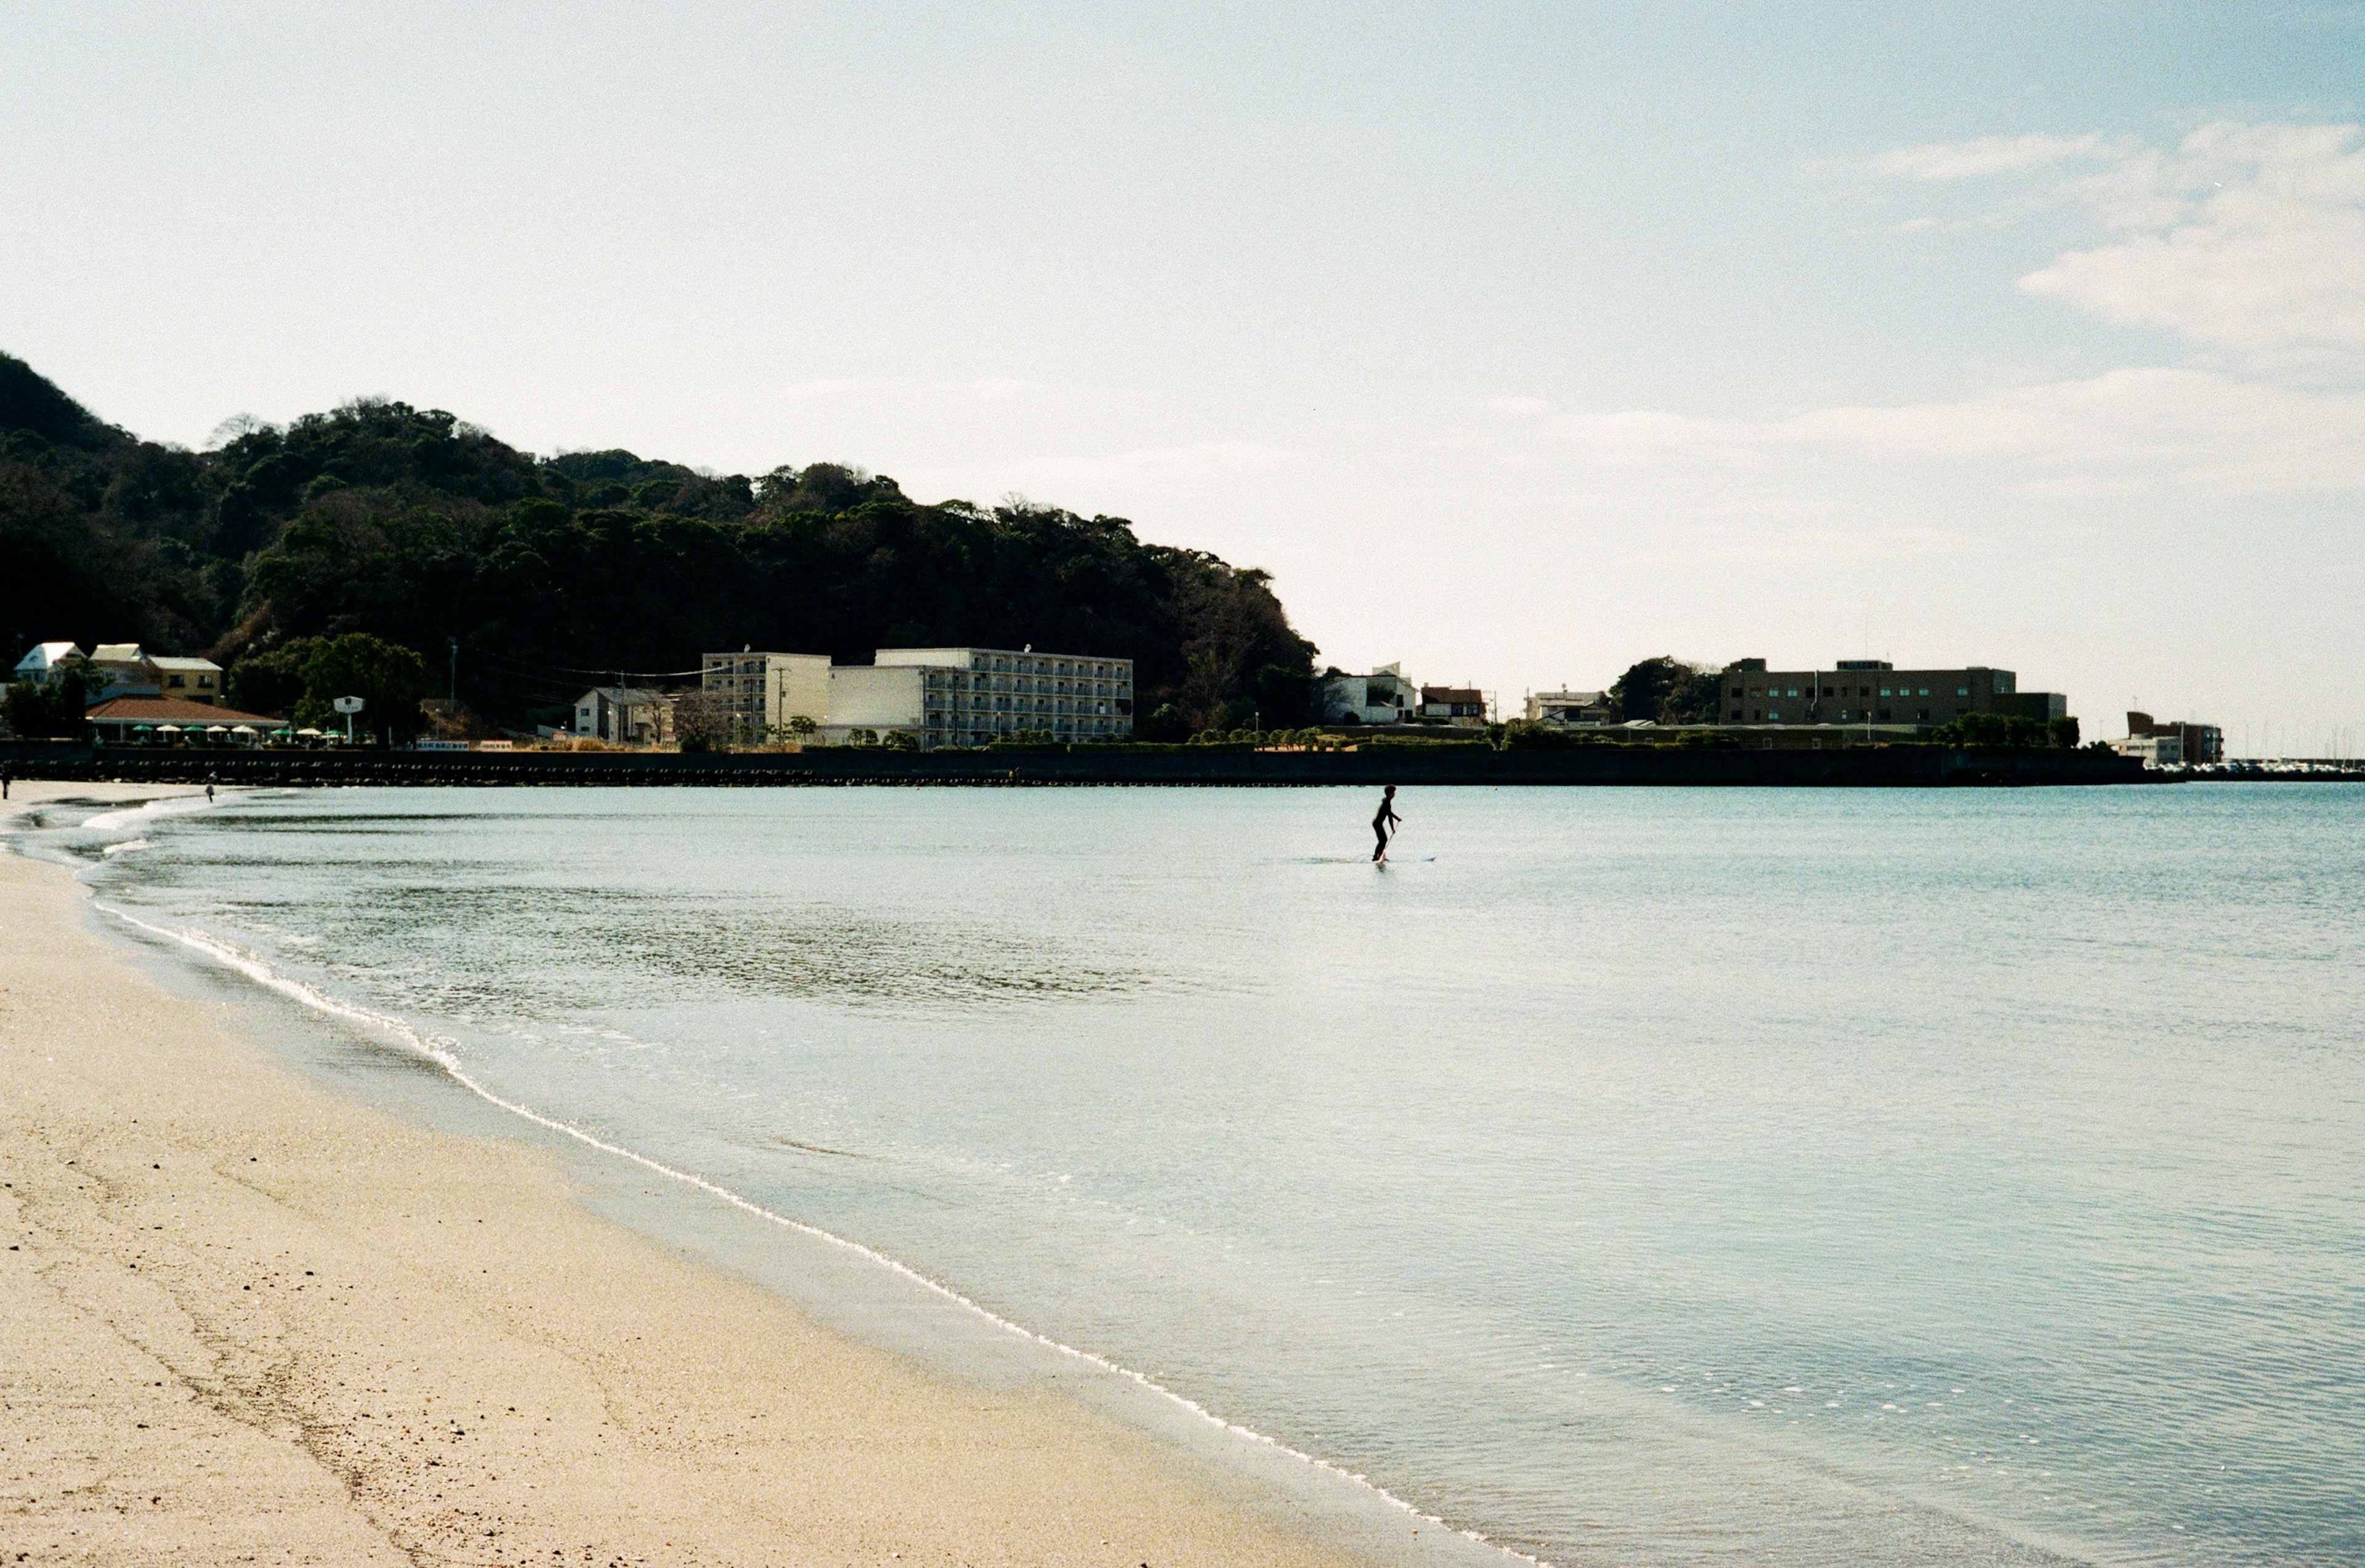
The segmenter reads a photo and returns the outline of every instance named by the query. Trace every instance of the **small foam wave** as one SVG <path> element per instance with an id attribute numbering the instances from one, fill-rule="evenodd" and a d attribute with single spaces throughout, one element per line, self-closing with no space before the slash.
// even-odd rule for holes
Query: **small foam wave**
<path id="1" fill-rule="evenodd" d="M 113 856 L 152 847 L 150 841 L 144 838 L 135 838 L 129 840 L 108 844 L 102 848 L 102 855 Z"/>
<path id="2" fill-rule="evenodd" d="M 315 1011 L 382 1033 L 435 1064 L 457 1085 L 509 1114 L 670 1180 L 692 1187 L 757 1218 L 849 1252 L 888 1271 L 1020 1339 L 1026 1340 L 1148 1391 L 1243 1442 L 1281 1455 L 1353 1485 L 1413 1518 L 1537 1568 L 1554 1568 L 1547 1561 L 1505 1545 L 1473 1529 L 1455 1526 L 1397 1495 L 1365 1475 L 1228 1419 L 1149 1376 L 1094 1352 L 1073 1347 L 1001 1316 L 950 1286 L 876 1249 L 764 1206 L 701 1175 L 672 1166 L 505 1097 L 470 1075 L 447 1045 L 429 1037 L 402 1019 L 342 1001 L 275 970 L 252 955 L 207 935 L 162 926 L 102 902 L 94 907 L 134 928 L 181 945 Z"/>
<path id="3" fill-rule="evenodd" d="M 141 802 L 136 806 L 99 813 L 84 820 L 77 825 L 77 831 L 104 834 L 139 826 L 161 818 L 193 813 L 211 809 L 218 803 L 198 793 L 163 797 Z"/>

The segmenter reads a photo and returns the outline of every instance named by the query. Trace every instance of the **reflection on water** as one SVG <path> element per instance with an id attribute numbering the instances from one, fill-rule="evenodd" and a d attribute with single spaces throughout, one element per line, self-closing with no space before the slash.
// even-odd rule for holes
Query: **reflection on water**
<path id="1" fill-rule="evenodd" d="M 1102 1354 L 1497 1539 L 1556 1561 L 2344 1562 L 2365 1560 L 2365 1052 L 2363 790 L 2315 787 L 2082 792 L 1412 791 L 1403 863 L 1378 872 L 1361 860 L 1369 801 L 1335 790 L 341 791 L 250 798 L 75 836 L 106 896 L 153 919 L 225 935 L 331 992 L 414 1019 L 500 1092 L 905 1260 L 1024 1324 Z"/>

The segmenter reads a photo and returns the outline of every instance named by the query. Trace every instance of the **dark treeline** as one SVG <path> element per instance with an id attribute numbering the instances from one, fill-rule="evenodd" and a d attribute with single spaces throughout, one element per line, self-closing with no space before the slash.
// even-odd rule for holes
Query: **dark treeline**
<path id="1" fill-rule="evenodd" d="M 913 502 L 890 478 L 828 463 L 724 477 L 616 450 L 536 459 L 443 412 L 361 401 L 279 428 L 251 422 L 206 453 L 156 444 L 104 423 L 20 361 L 0 354 L 0 627 L 8 657 L 39 638 L 140 642 L 152 652 L 206 655 L 230 667 L 302 640 L 364 631 L 422 653 L 439 691 L 456 640 L 461 700 L 491 718 L 518 722 L 567 702 L 586 685 L 625 672 L 691 671 L 702 652 L 753 646 L 866 662 L 879 645 L 1018 645 L 1136 659 L 1142 730 L 1149 735 L 1307 717 L 1314 647 L 1293 631 L 1265 576 L 1202 553 L 1140 543 L 1128 521 L 1034 506 Z"/>

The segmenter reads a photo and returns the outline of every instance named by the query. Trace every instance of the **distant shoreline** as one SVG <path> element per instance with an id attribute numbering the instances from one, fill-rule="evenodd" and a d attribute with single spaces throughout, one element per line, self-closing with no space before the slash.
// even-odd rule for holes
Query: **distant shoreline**
<path id="1" fill-rule="evenodd" d="M 0 751 L 16 778 L 140 783 L 272 785 L 594 785 L 785 787 L 841 785 L 1326 787 L 1373 785 L 1922 788 L 2138 785 L 2172 781 L 2136 760 L 2094 751 L 1877 746 L 1821 750 L 1620 745 L 1499 750 L 1477 745 L 1377 745 L 1352 751 L 1255 751 L 1205 747 L 1143 750 L 1082 745 L 1062 748 L 907 752 L 865 747 L 739 753 L 148 750 L 18 742 Z"/>

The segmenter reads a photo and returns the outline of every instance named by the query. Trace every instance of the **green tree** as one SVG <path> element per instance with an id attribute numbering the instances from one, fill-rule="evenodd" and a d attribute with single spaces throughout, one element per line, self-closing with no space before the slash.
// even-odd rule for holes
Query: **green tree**
<path id="1" fill-rule="evenodd" d="M 301 667 L 306 689 L 297 707 L 296 719 L 302 724 L 342 728 L 342 719 L 332 709 L 336 697 L 362 697 L 365 705 L 354 722 L 356 734 L 369 733 L 387 746 L 410 740 L 424 725 L 418 703 L 431 689 L 423 659 L 418 652 L 360 632 L 319 641 Z"/>
<path id="2" fill-rule="evenodd" d="M 305 695 L 304 666 L 319 645 L 318 639 L 300 639 L 267 649 L 241 655 L 226 678 L 233 705 L 251 712 L 273 715 L 292 714 Z"/>
<path id="3" fill-rule="evenodd" d="M 1664 655 L 1642 660 L 1629 668 L 1608 690 L 1623 720 L 1675 723 L 1705 722 L 1716 717 L 1721 672 Z"/>

